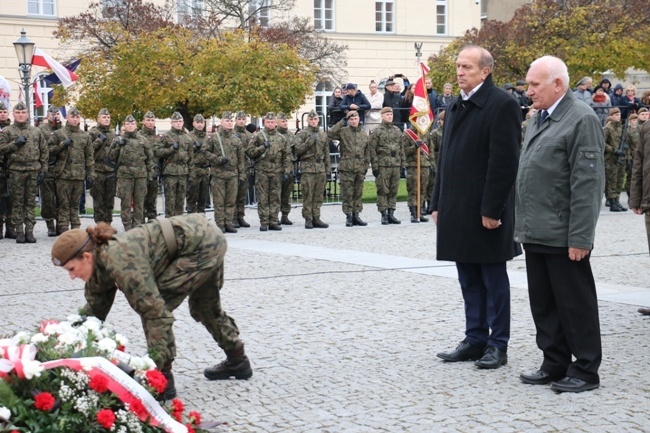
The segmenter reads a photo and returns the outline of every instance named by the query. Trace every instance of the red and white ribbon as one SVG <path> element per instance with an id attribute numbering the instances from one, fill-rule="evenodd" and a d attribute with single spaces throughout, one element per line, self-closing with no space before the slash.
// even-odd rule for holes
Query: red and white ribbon
<path id="1" fill-rule="evenodd" d="M 8 375 L 11 371 L 15 370 L 19 378 L 24 378 L 31 379 L 33 371 L 38 371 L 38 368 L 34 369 L 28 368 L 40 364 L 36 361 L 34 361 L 37 350 L 34 345 L 19 345 L 11 344 L 11 340 L 0 340 L 0 376 L 4 377 Z M 26 369 L 30 370 L 26 375 Z"/>

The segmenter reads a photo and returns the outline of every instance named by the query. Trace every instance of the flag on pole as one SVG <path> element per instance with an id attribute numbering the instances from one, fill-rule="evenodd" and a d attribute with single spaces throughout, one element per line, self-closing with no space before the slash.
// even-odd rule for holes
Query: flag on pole
<path id="1" fill-rule="evenodd" d="M 77 75 L 56 61 L 50 56 L 42 51 L 38 48 L 35 48 L 32 63 L 32 65 L 45 67 L 51 69 L 59 79 L 64 87 L 68 87 L 73 84 L 74 81 L 78 79 Z"/>
<path id="2" fill-rule="evenodd" d="M 41 96 L 42 89 L 40 83 L 40 79 L 38 79 L 33 83 L 34 107 L 37 109 L 41 107 L 43 105 L 42 100 L 40 94 Z"/>
<path id="3" fill-rule="evenodd" d="M 409 120 L 414 127 L 416 129 L 422 134 L 426 134 L 433 122 L 434 116 L 429 103 L 428 94 L 425 85 L 425 78 L 430 69 L 421 61 L 418 66 L 419 70 L 419 78 L 414 87 L 414 94 L 412 106 L 410 110 Z"/>
<path id="4" fill-rule="evenodd" d="M 42 78 L 44 81 L 49 84 L 61 84 L 61 80 L 59 78 L 56 73 L 52 73 Z M 75 72 L 79 65 L 80 65 L 81 59 L 78 59 L 66 65 L 65 64 L 65 68 L 72 72 Z"/>
<path id="5" fill-rule="evenodd" d="M 421 148 L 428 156 L 430 153 L 430 151 L 426 143 L 418 137 L 418 136 L 414 131 L 410 129 L 405 129 L 405 133 L 412 141 L 415 146 Z"/>

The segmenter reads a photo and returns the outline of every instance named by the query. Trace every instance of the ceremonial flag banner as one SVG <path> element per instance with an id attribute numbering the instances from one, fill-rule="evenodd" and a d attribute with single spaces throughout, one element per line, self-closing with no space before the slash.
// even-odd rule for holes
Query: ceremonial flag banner
<path id="1" fill-rule="evenodd" d="M 51 69 L 61 81 L 61 83 L 64 87 L 68 87 L 73 84 L 74 81 L 78 79 L 77 75 L 56 61 L 38 48 L 35 48 L 32 63 L 32 65 L 41 66 Z"/>
<path id="2" fill-rule="evenodd" d="M 34 105 L 36 109 L 40 108 L 43 105 L 41 97 L 41 93 L 42 89 L 40 84 L 40 80 L 36 80 L 33 84 Z"/>
<path id="3" fill-rule="evenodd" d="M 410 110 L 409 119 L 414 128 L 418 130 L 422 134 L 426 134 L 433 122 L 434 117 L 429 103 L 428 94 L 425 85 L 425 79 L 426 75 L 429 71 L 429 69 L 424 63 L 420 62 L 419 65 L 419 78 L 414 87 L 414 94 L 412 106 Z"/>

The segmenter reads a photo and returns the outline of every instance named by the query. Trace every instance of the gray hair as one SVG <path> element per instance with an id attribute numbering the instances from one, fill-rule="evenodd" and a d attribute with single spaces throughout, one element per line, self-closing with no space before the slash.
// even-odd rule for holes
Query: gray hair
<path id="1" fill-rule="evenodd" d="M 566 64 L 560 59 L 554 56 L 547 55 L 539 58 L 533 61 L 530 66 L 531 68 L 536 65 L 541 64 L 544 66 L 548 73 L 547 83 L 551 83 L 559 78 L 564 88 L 568 89 L 570 80 Z"/>

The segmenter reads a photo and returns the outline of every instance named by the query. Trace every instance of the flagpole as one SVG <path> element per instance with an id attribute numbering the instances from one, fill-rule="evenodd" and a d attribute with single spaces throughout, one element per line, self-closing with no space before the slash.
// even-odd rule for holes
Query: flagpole
<path id="1" fill-rule="evenodd" d="M 417 171 L 416 188 L 417 192 L 416 197 L 417 197 L 416 210 L 416 216 L 419 220 L 421 213 L 421 152 L 419 147 L 416 147 L 417 157 Z M 416 52 L 417 63 L 420 74 L 422 75 L 421 58 L 422 55 L 421 50 L 423 43 L 419 42 L 415 42 L 414 45 Z"/>

